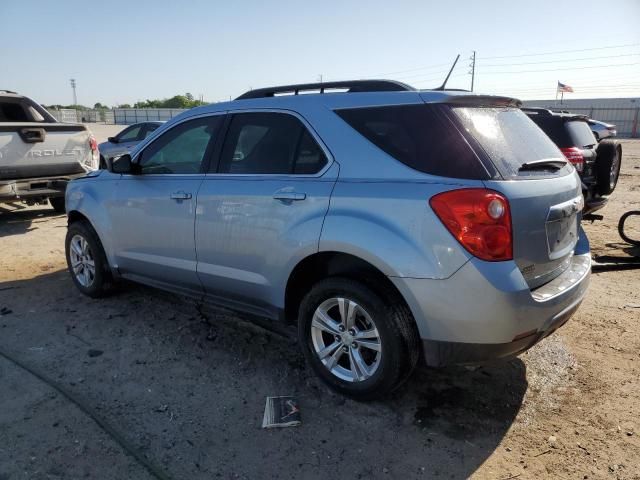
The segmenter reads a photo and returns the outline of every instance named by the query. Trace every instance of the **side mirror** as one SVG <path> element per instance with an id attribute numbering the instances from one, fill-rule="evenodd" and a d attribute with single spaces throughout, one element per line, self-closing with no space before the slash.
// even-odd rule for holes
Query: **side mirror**
<path id="1" fill-rule="evenodd" d="M 132 163 L 132 159 L 129 154 L 125 154 L 115 158 L 107 158 L 106 162 L 107 164 L 107 168 L 110 172 L 118 174 L 130 174 L 134 173 L 134 164 Z"/>
<path id="2" fill-rule="evenodd" d="M 108 142 L 116 144 L 120 142 L 119 141 L 117 137 L 108 137 Z"/>

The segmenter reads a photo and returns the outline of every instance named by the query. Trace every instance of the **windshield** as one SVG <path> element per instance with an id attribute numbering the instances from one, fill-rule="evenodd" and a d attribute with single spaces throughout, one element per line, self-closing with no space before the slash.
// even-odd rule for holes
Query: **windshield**
<path id="1" fill-rule="evenodd" d="M 453 111 L 460 120 L 464 128 L 481 146 L 493 162 L 503 177 L 510 178 L 535 174 L 529 171 L 525 173 L 520 170 L 523 164 L 541 160 L 556 159 L 565 160 L 564 156 L 544 132 L 518 108 L 454 107 Z M 550 171 L 536 173 L 550 174 Z M 557 174 L 557 169 L 551 169 Z"/>

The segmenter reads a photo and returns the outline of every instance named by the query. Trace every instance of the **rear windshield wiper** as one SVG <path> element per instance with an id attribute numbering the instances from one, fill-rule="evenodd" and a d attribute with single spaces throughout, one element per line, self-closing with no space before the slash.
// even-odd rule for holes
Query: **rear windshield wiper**
<path id="1" fill-rule="evenodd" d="M 558 159 L 542 159 L 524 163 L 519 167 L 519 171 L 532 170 L 554 168 L 552 169 L 558 170 L 564 167 L 568 163 L 566 160 Z"/>

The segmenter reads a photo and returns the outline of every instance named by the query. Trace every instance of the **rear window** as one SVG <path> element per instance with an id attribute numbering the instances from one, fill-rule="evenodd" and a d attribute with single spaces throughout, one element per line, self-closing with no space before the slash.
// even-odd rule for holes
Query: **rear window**
<path id="1" fill-rule="evenodd" d="M 580 147 L 584 147 L 594 145 L 597 143 L 591 129 L 586 121 L 568 121 L 566 124 L 566 128 L 575 146 Z"/>
<path id="2" fill-rule="evenodd" d="M 492 161 L 502 176 L 506 178 L 514 178 L 522 175 L 519 169 L 524 163 L 546 159 L 564 159 L 563 155 L 546 134 L 539 128 L 519 108 L 455 107 L 453 110 L 465 129 L 480 145 Z M 546 171 L 535 174 L 550 174 Z M 527 177 L 533 173 L 527 172 Z"/>
<path id="3" fill-rule="evenodd" d="M 586 146 L 595 145 L 597 142 L 587 122 L 580 120 L 569 120 L 557 115 L 543 115 L 535 113 L 529 117 L 549 136 L 549 138 L 560 148 L 566 148 L 576 146 L 582 148 Z"/>
<path id="4" fill-rule="evenodd" d="M 462 135 L 455 127 L 443 110 L 444 106 L 428 105 L 423 104 L 364 108 L 342 109 L 335 111 L 341 118 L 373 144 L 397 160 L 414 169 L 428 174 L 447 177 L 471 179 L 488 179 L 488 173 Z"/>
<path id="5" fill-rule="evenodd" d="M 28 122 L 32 121 L 30 117 L 25 109 L 21 104 L 17 102 L 5 101 L 0 101 L 0 122 Z"/>

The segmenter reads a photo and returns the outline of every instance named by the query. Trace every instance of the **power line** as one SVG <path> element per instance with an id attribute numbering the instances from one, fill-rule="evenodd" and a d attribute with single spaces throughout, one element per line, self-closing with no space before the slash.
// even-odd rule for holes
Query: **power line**
<path id="1" fill-rule="evenodd" d="M 591 57 L 586 57 L 575 59 L 570 59 L 554 60 L 538 62 L 528 62 L 508 64 L 494 64 L 482 65 L 483 68 L 492 67 L 504 67 L 524 65 L 542 64 L 551 63 L 562 63 L 589 60 L 607 59 L 614 58 L 634 56 L 640 55 L 640 53 L 632 53 L 626 54 L 607 56 Z"/>
<path id="2" fill-rule="evenodd" d="M 639 46 L 640 43 L 635 43 L 633 44 L 615 45 L 611 46 L 599 47 L 583 49 L 567 50 L 536 53 L 515 55 L 497 56 L 481 57 L 481 59 L 490 59 L 511 58 L 515 58 L 533 56 L 550 55 L 554 54 L 578 52 L 599 50 L 621 48 L 626 47 Z"/>
<path id="3" fill-rule="evenodd" d="M 532 73 L 545 72 L 556 71 L 577 70 L 597 68 L 606 68 L 639 65 L 640 62 L 634 62 L 636 63 L 618 64 L 599 65 L 589 66 L 576 67 L 562 68 L 549 69 L 541 70 L 528 70 L 512 71 L 486 72 L 489 74 L 509 74 Z"/>

